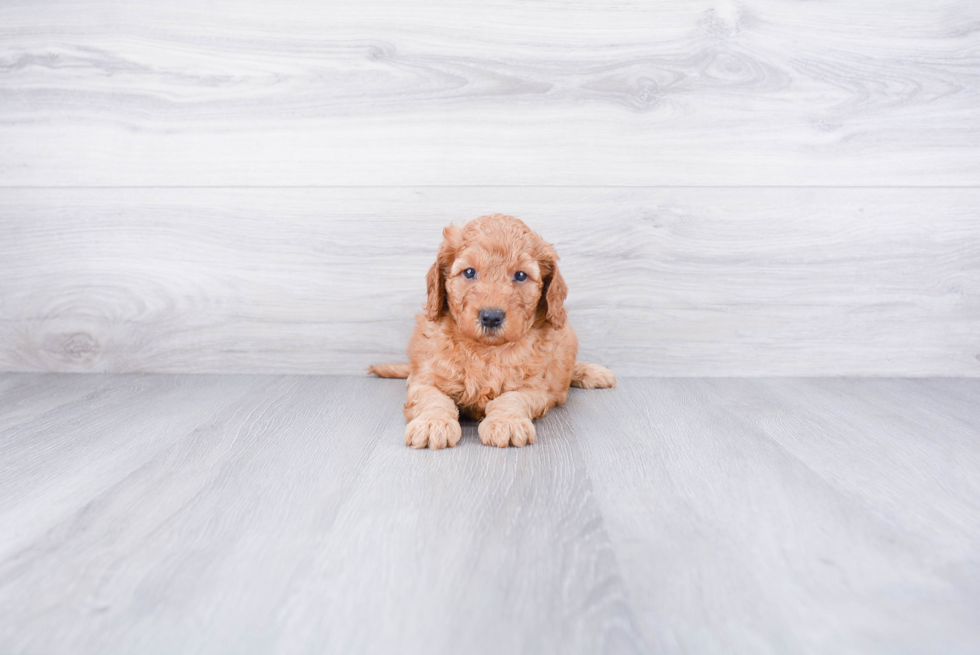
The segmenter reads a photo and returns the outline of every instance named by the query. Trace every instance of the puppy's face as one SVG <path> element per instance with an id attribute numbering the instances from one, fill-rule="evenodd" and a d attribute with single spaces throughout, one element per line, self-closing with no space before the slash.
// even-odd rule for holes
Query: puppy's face
<path id="1" fill-rule="evenodd" d="M 446 228 L 440 253 L 427 278 L 429 295 L 427 310 L 430 319 L 435 320 L 447 314 L 453 319 L 458 334 L 466 339 L 492 345 L 520 340 L 535 324 L 551 323 L 553 327 L 561 328 L 565 319 L 563 303 L 567 290 L 557 267 L 557 256 L 552 247 L 516 218 L 497 214 L 479 218 L 460 228 L 453 226 Z"/>
<path id="2" fill-rule="evenodd" d="M 540 267 L 528 243 L 473 240 L 468 241 L 458 253 L 445 280 L 448 307 L 459 332 L 470 339 L 492 344 L 518 340 L 528 331 L 533 323 L 543 284 Z"/>

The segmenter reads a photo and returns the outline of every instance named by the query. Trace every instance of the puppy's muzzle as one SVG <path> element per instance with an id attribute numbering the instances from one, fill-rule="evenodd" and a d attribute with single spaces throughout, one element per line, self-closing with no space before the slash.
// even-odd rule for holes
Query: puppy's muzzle
<path id="1" fill-rule="evenodd" d="M 505 316 L 505 312 L 500 309 L 492 308 L 490 309 L 481 309 L 479 313 L 479 321 L 484 330 L 490 331 L 498 329 L 503 324 Z"/>

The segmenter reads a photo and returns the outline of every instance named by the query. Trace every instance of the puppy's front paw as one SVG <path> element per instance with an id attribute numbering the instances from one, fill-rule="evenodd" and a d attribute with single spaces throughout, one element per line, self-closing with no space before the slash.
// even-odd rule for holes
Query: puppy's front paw
<path id="1" fill-rule="evenodd" d="M 519 447 L 534 443 L 535 435 L 535 428 L 531 419 L 518 417 L 496 417 L 488 416 L 479 424 L 478 433 L 483 444 L 495 446 L 503 448 L 512 445 Z"/>
<path id="2" fill-rule="evenodd" d="M 446 416 L 438 415 L 421 415 L 410 421 L 407 425 L 405 431 L 405 445 L 418 449 L 428 447 L 432 449 L 438 449 L 446 447 L 454 447 L 460 439 L 462 434 L 461 427 L 457 419 L 450 416 Z"/>

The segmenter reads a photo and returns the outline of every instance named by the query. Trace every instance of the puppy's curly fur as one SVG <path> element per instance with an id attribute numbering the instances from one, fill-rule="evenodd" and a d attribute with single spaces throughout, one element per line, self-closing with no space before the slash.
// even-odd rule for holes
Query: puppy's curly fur
<path id="1" fill-rule="evenodd" d="M 436 260 L 427 274 L 427 301 L 424 314 L 418 314 L 408 350 L 410 363 L 372 366 L 369 371 L 381 377 L 408 378 L 407 387 L 405 444 L 417 448 L 455 446 L 460 438 L 459 411 L 481 421 L 478 431 L 482 443 L 501 447 L 533 444 L 536 430 L 532 421 L 566 400 L 570 385 L 586 388 L 615 387 L 615 377 L 606 367 L 576 361 L 578 341 L 567 320 L 563 304 L 568 290 L 559 270 L 554 248 L 515 217 L 496 214 L 481 217 L 460 227 L 448 226 Z"/>

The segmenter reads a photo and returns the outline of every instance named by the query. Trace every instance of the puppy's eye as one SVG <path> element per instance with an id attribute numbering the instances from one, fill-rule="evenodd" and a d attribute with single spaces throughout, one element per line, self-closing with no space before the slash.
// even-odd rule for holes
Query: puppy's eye
<path id="1" fill-rule="evenodd" d="M 463 276 L 468 279 L 472 279 L 476 277 L 476 273 L 475 269 L 471 268 L 468 268 L 463 271 Z"/>
<path id="2" fill-rule="evenodd" d="M 526 273 L 522 271 L 517 271 L 514 276 L 514 280 L 518 282 L 522 282 L 526 280 L 528 276 L 527 275 Z"/>

